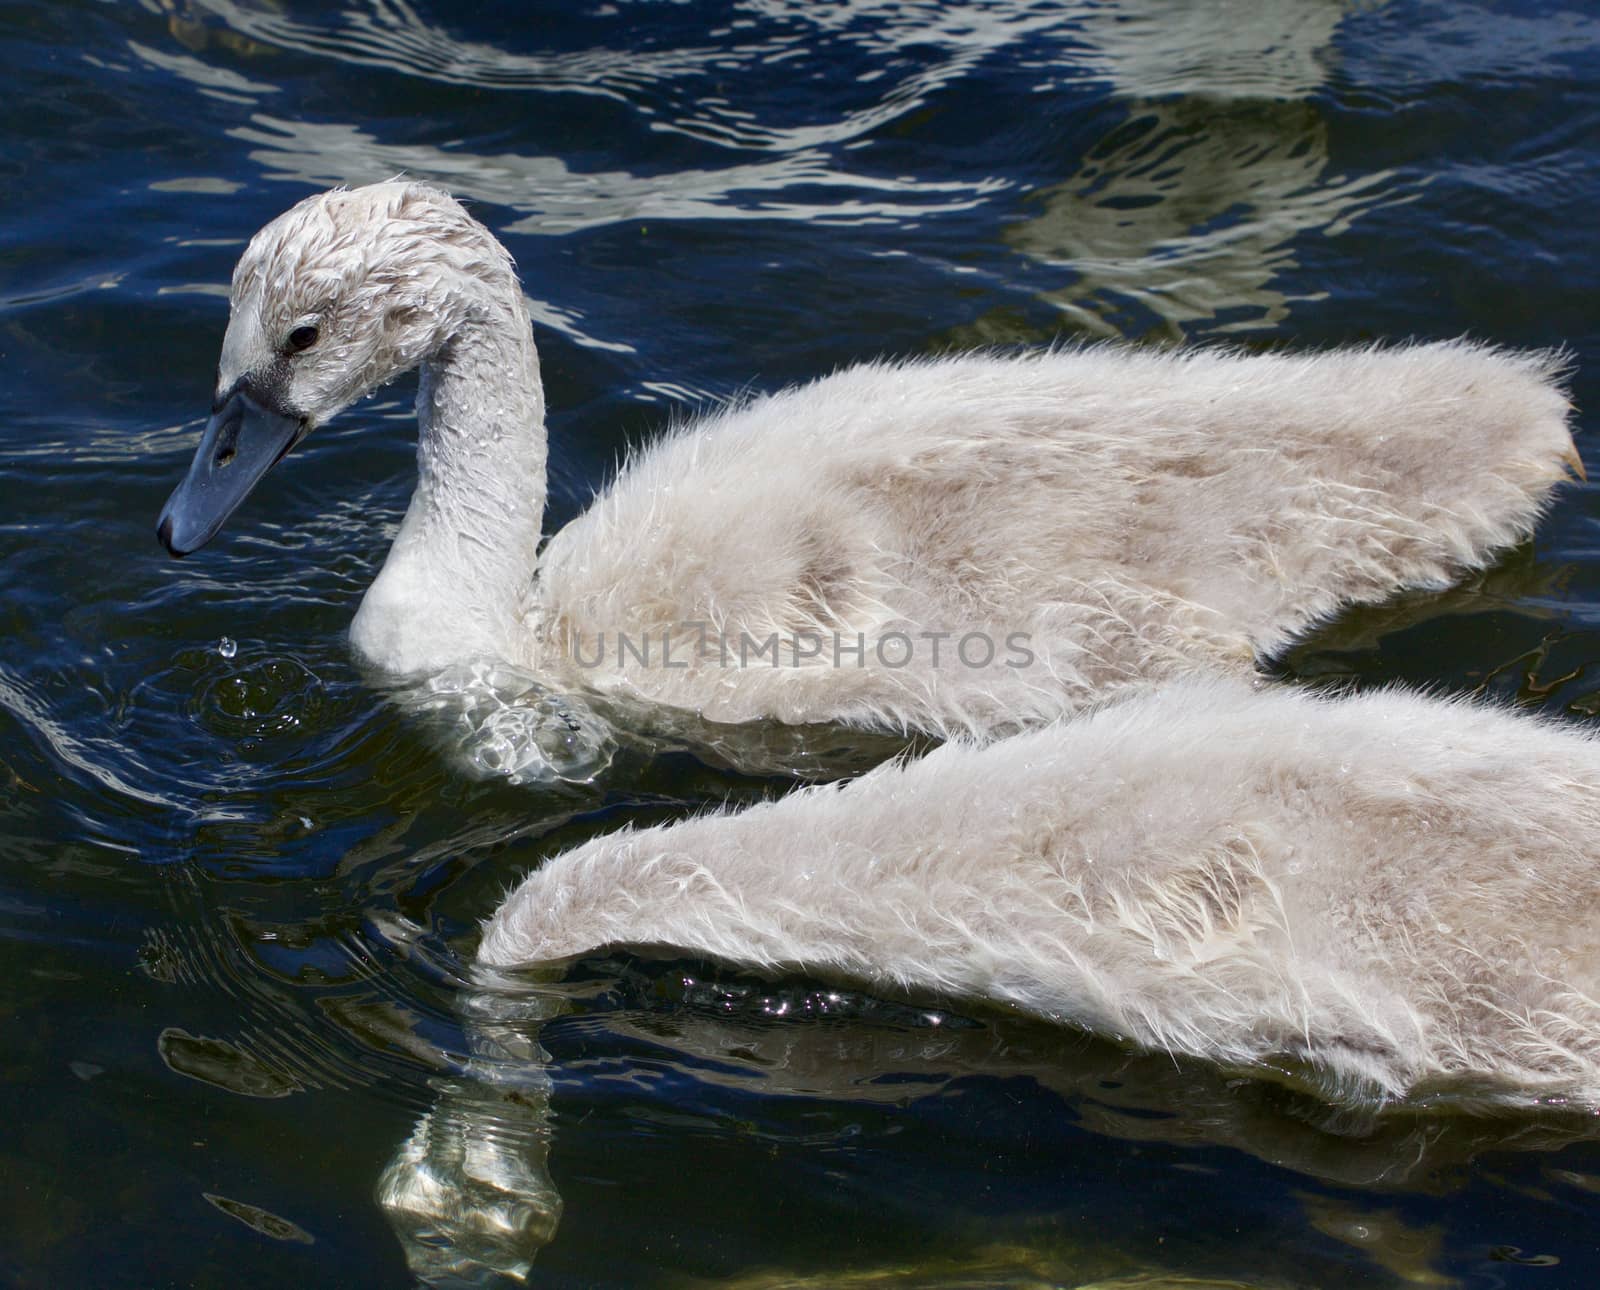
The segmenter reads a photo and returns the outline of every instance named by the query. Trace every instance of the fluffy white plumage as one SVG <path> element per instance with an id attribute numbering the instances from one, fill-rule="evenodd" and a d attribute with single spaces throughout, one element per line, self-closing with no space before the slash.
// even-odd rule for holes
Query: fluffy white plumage
<path id="1" fill-rule="evenodd" d="M 915 764 L 886 766 L 844 787 L 816 787 L 749 810 L 602 837 L 549 861 L 512 892 L 487 926 L 478 957 L 495 968 L 549 962 L 612 945 L 658 945 L 756 968 L 783 968 L 1012 1006 L 1152 1048 L 1254 1069 L 1293 1067 L 1332 1097 L 1363 1102 L 1431 1096 L 1512 1104 L 1557 1096 L 1600 1106 L 1600 874 L 1592 850 L 1600 829 L 1600 741 L 1577 730 L 1491 708 L 1391 691 L 1335 700 L 1221 680 L 1182 681 L 989 746 L 950 743 Z"/>
<path id="2" fill-rule="evenodd" d="M 538 550 L 545 492 L 544 404 L 526 310 L 509 255 L 453 198 L 421 184 L 396 182 L 310 197 L 261 230 L 239 261 L 218 393 L 269 386 L 278 411 L 304 429 L 329 418 L 374 385 L 421 364 L 419 484 L 391 551 L 352 624 L 354 648 L 382 669 L 412 674 L 487 655 L 572 686 L 692 710 L 719 722 L 765 718 L 992 734 L 1065 714 L 1123 687 L 1201 670 L 1242 672 L 1345 603 L 1382 599 L 1402 585 L 1441 585 L 1529 533 L 1565 463 L 1575 464 L 1556 360 L 1461 342 L 1287 356 L 1110 347 L 869 364 L 711 414 L 663 437 L 637 456 L 588 511 Z M 286 338 L 312 326 L 320 339 L 298 353 Z"/>

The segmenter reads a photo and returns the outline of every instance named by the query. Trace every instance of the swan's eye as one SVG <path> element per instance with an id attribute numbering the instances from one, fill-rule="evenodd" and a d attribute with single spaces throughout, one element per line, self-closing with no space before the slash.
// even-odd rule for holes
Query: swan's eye
<path id="1" fill-rule="evenodd" d="M 288 348 L 296 352 L 303 351 L 315 344 L 319 337 L 318 327 L 311 325 L 303 325 L 290 332 L 287 341 Z"/>

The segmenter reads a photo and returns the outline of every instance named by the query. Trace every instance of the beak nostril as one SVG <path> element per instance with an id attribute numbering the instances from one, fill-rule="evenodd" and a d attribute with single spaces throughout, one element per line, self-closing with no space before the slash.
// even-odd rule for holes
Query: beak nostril
<path id="1" fill-rule="evenodd" d="M 232 463 L 237 453 L 243 418 L 242 413 L 236 412 L 222 425 L 213 459 L 213 467 L 219 469 L 226 468 Z"/>

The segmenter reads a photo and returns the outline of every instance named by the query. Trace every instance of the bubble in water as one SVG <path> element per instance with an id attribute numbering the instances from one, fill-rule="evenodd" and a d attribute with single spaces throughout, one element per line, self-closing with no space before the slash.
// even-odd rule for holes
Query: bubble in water
<path id="1" fill-rule="evenodd" d="M 237 652 L 237 643 L 229 637 L 224 636 L 219 641 L 217 648 L 219 655 L 225 659 L 233 659 Z"/>

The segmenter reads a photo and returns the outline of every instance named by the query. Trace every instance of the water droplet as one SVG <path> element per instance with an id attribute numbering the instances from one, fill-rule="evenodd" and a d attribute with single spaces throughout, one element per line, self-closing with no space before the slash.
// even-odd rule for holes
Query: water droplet
<path id="1" fill-rule="evenodd" d="M 219 641 L 217 649 L 220 656 L 225 659 L 232 659 L 237 654 L 237 644 L 230 638 L 224 636 Z"/>

